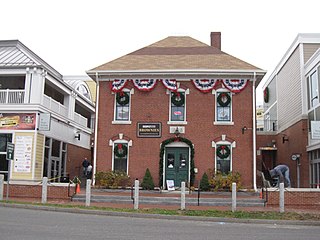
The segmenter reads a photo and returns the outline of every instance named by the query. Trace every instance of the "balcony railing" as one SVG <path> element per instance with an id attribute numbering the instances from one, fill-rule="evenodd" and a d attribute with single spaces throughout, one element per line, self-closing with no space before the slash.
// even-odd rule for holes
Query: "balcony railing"
<path id="1" fill-rule="evenodd" d="M 276 132 L 278 129 L 277 120 L 257 120 L 256 123 L 256 127 L 257 131 L 262 132 L 262 131 L 265 132 Z"/>
<path id="2" fill-rule="evenodd" d="M 44 95 L 43 101 L 43 105 L 53 111 L 62 115 L 66 117 L 68 117 L 68 111 L 67 107 L 66 107 L 62 104 L 56 101 L 50 97 L 46 95 Z"/>
<path id="3" fill-rule="evenodd" d="M 6 89 L 4 90 L 0 90 L 0 104 L 23 104 L 24 102 L 25 95 L 25 91 L 23 90 L 14 90 Z"/>
<path id="4" fill-rule="evenodd" d="M 83 117 L 83 116 L 75 112 L 74 115 L 74 121 L 83 126 L 87 127 L 87 120 L 88 122 L 87 118 Z"/>

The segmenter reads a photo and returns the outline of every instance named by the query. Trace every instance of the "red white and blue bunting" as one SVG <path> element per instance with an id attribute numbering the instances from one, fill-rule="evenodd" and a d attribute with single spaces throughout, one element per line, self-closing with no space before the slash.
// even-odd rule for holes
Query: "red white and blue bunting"
<path id="1" fill-rule="evenodd" d="M 148 91 L 152 90 L 155 86 L 157 82 L 157 80 L 155 79 L 134 79 L 133 82 L 134 86 L 141 91 Z"/>
<path id="2" fill-rule="evenodd" d="M 111 84 L 111 90 L 114 92 L 118 92 L 122 91 L 122 90 L 125 86 L 127 82 L 127 79 L 114 79 Z"/>
<path id="3" fill-rule="evenodd" d="M 178 85 L 176 79 L 114 79 L 111 83 L 111 90 L 114 92 L 120 92 L 126 85 L 128 81 L 132 81 L 135 87 L 141 91 L 151 91 L 155 86 L 158 81 L 161 81 L 166 88 L 171 91 L 174 92 L 178 90 Z M 220 80 L 226 88 L 230 91 L 234 93 L 238 93 L 242 91 L 247 85 L 250 79 L 220 79 L 190 79 L 191 81 L 198 90 L 205 93 L 209 92 L 213 89 Z"/>
<path id="4" fill-rule="evenodd" d="M 217 83 L 217 79 L 191 79 L 191 80 L 196 88 L 202 92 L 208 92 L 212 90 L 215 86 Z"/>
<path id="5" fill-rule="evenodd" d="M 174 92 L 177 91 L 178 87 L 177 88 L 177 83 L 175 79 L 162 79 L 162 82 L 165 87 L 169 90 Z M 159 80 L 161 80 L 160 78 Z"/>
<path id="6" fill-rule="evenodd" d="M 221 80 L 226 88 L 232 92 L 237 93 L 241 92 L 246 86 L 248 82 L 248 79 L 221 79 Z"/>

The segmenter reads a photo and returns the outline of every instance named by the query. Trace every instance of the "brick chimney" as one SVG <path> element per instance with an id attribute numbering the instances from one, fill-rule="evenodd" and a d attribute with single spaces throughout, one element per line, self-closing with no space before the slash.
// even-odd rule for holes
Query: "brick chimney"
<path id="1" fill-rule="evenodd" d="M 211 46 L 217 48 L 221 50 L 221 32 L 211 32 Z"/>

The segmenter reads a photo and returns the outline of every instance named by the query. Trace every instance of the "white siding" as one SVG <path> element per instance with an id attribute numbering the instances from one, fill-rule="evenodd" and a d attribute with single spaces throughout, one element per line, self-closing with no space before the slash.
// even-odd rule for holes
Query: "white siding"
<path id="1" fill-rule="evenodd" d="M 277 100 L 278 108 L 278 126 L 280 131 L 289 126 L 288 124 L 292 125 L 294 120 L 298 119 L 302 114 L 301 89 L 301 73 L 300 56 L 299 47 L 297 47 L 279 72 L 277 76 L 278 92 L 278 102 Z"/>
<path id="2" fill-rule="evenodd" d="M 304 43 L 303 45 L 304 57 L 304 63 L 306 63 L 315 52 L 320 48 L 320 44 L 308 44 Z"/>

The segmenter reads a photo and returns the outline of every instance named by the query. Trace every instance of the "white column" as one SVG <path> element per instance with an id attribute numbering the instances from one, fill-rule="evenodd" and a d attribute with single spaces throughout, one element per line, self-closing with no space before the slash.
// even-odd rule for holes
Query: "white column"
<path id="1" fill-rule="evenodd" d="M 48 203 L 47 202 L 47 185 L 48 179 L 47 177 L 43 177 L 42 188 L 42 204 Z"/>
<path id="2" fill-rule="evenodd" d="M 236 183 L 233 182 L 232 185 L 232 212 L 235 212 L 236 210 Z"/>
<path id="3" fill-rule="evenodd" d="M 134 208 L 135 210 L 139 209 L 139 180 L 135 180 L 134 189 Z"/>
<path id="4" fill-rule="evenodd" d="M 86 201 L 85 206 L 88 206 L 86 207 L 90 206 L 91 194 L 91 179 L 87 179 L 86 184 Z"/>
<path id="5" fill-rule="evenodd" d="M 3 199 L 4 184 L 4 175 L 2 174 L 0 174 L 0 201 L 4 200 Z"/>
<path id="6" fill-rule="evenodd" d="M 279 208 L 280 213 L 284 213 L 285 209 L 284 208 L 284 183 L 280 183 L 280 187 L 279 200 L 279 207 L 280 209 Z"/>
<path id="7" fill-rule="evenodd" d="M 185 182 L 181 182 L 181 210 L 185 210 L 186 206 L 185 208 L 186 203 L 185 198 Z"/>

